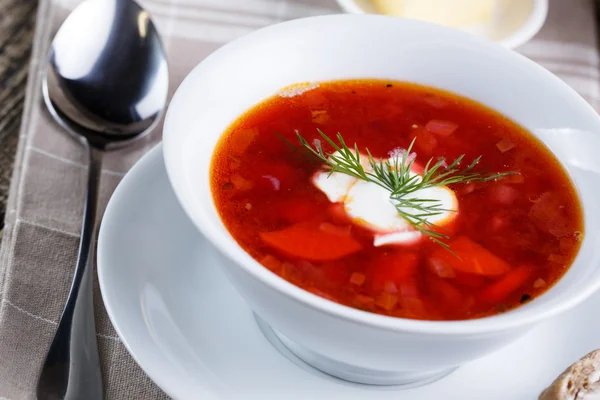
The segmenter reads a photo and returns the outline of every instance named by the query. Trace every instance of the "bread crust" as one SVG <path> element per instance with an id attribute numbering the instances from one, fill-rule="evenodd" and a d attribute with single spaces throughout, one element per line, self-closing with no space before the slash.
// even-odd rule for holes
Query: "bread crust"
<path id="1" fill-rule="evenodd" d="M 538 400 L 585 400 L 600 399 L 600 348 L 589 353 L 570 366 L 547 388 L 540 394 Z"/>

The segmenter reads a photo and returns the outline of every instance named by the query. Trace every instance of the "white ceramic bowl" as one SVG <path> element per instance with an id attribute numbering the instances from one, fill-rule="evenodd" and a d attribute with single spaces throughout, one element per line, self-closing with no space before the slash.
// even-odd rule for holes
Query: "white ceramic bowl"
<path id="1" fill-rule="evenodd" d="M 421 22 L 380 16 L 347 14 L 300 19 L 264 28 L 226 45 L 207 58 L 190 73 L 178 89 L 169 107 L 164 128 L 164 155 L 169 179 L 184 210 L 196 226 L 219 251 L 226 275 L 256 313 L 270 325 L 289 348 L 307 362 L 335 376 L 354 381 L 378 384 L 399 384 L 431 380 L 455 367 L 500 349 L 521 336 L 535 324 L 574 306 L 594 292 L 600 285 L 600 239 L 595 222 L 600 220 L 600 209 L 595 202 L 600 195 L 600 162 L 596 154 L 600 146 L 600 119 L 591 107 L 567 85 L 540 66 L 509 50 L 469 34 Z M 421 321 L 393 318 L 360 311 L 327 301 L 285 281 L 264 268 L 237 245 L 220 220 L 211 195 L 209 180 L 210 161 L 217 140 L 233 121 L 248 109 L 291 83 L 332 80 L 345 78 L 383 78 L 415 82 L 445 89 L 472 98 L 497 110 L 526 127 L 541 139 L 562 161 L 576 183 L 584 206 L 586 234 L 577 259 L 566 275 L 546 294 L 513 311 L 482 319 L 452 322 Z"/>
<path id="2" fill-rule="evenodd" d="M 529 41 L 541 28 L 546 20 L 548 8 L 548 0 L 496 0 L 496 17 L 483 29 L 471 30 L 471 33 L 479 35 L 495 42 L 505 47 L 513 49 Z M 378 14 L 377 10 L 370 0 L 336 0 L 344 12 L 359 14 Z"/>

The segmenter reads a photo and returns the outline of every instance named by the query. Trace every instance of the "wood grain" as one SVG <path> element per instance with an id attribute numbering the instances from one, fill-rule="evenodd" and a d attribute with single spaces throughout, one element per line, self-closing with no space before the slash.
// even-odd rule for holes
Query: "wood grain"
<path id="1" fill-rule="evenodd" d="M 24 95 L 36 17 L 37 0 L 0 0 L 0 229 L 3 224 L 4 214 L 18 137 L 24 101 Z"/>

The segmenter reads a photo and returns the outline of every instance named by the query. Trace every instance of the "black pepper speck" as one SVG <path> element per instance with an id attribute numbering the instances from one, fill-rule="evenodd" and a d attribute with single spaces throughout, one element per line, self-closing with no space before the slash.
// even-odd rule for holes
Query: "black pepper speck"
<path id="1" fill-rule="evenodd" d="M 521 305 L 522 304 L 526 302 L 531 299 L 531 296 L 527 294 L 526 294 L 522 295 L 522 296 L 520 300 Z"/>

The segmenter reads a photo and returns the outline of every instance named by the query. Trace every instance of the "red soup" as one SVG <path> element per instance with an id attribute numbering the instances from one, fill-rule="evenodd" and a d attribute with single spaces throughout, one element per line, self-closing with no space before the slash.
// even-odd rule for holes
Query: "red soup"
<path id="1" fill-rule="evenodd" d="M 396 81 L 352 80 L 291 87 L 248 111 L 233 124 L 222 137 L 213 156 L 211 184 L 216 206 L 226 227 L 242 248 L 274 274 L 314 294 L 353 308 L 396 317 L 431 320 L 460 320 L 489 316 L 515 308 L 543 293 L 565 273 L 578 251 L 583 232 L 582 210 L 572 183 L 555 157 L 530 133 L 493 110 L 468 99 L 437 89 Z"/>

